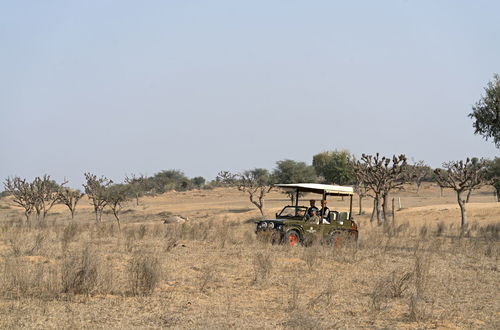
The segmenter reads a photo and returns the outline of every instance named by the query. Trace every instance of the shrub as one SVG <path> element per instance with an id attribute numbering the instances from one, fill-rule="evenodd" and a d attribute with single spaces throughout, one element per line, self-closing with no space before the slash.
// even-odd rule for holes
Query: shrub
<path id="1" fill-rule="evenodd" d="M 77 234 L 79 229 L 77 224 L 72 222 L 73 223 L 71 223 L 65 227 L 62 233 L 61 242 L 63 250 L 66 250 L 70 242 L 73 241 Z"/>
<path id="2" fill-rule="evenodd" d="M 141 240 L 145 237 L 147 230 L 145 225 L 140 225 L 138 231 L 138 239 Z"/>
<path id="3" fill-rule="evenodd" d="M 128 275 L 130 288 L 133 295 L 151 295 L 158 284 L 160 277 L 160 266 L 158 258 L 149 255 L 135 254 L 128 264 Z"/>
<path id="4" fill-rule="evenodd" d="M 270 255 L 268 254 L 262 253 L 258 253 L 253 257 L 254 275 L 255 275 L 254 280 L 256 283 L 259 279 L 262 280 L 266 280 L 269 276 L 271 272 L 272 268 L 272 260 Z"/>
<path id="5" fill-rule="evenodd" d="M 63 263 L 61 275 L 62 275 L 62 290 L 64 293 L 81 294 L 89 295 L 95 292 L 98 282 L 98 263 L 97 256 L 90 251 L 89 247 L 86 247 L 80 255 L 67 258 Z"/>
<path id="6" fill-rule="evenodd" d="M 41 298 L 43 299 L 56 297 L 60 289 L 57 271 L 52 264 L 40 263 L 32 264 L 20 258 L 13 258 L 7 257 L 3 266 L 3 273 L 0 282 L 0 291 L 4 297 L 18 299 L 28 297 Z"/>
<path id="7" fill-rule="evenodd" d="M 210 286 L 210 284 L 216 280 L 216 274 L 215 267 L 212 265 L 208 265 L 201 268 L 199 278 L 200 292 L 206 292 L 206 291 Z"/>

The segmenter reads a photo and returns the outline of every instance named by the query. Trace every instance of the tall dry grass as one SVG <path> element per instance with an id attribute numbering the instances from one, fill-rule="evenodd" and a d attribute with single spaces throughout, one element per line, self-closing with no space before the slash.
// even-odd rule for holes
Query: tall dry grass
<path id="1" fill-rule="evenodd" d="M 401 224 L 386 228 L 373 227 L 365 220 L 360 221 L 361 233 L 359 242 L 332 246 L 314 242 L 310 247 L 273 245 L 271 240 L 258 241 L 253 233 L 253 223 L 219 220 L 166 225 L 156 223 L 124 224 L 121 231 L 113 224 L 51 224 L 41 227 L 22 226 L 14 222 L 0 224 L 0 247 L 2 276 L 0 280 L 0 311 L 7 317 L 0 321 L 0 327 L 11 327 L 21 320 L 28 326 L 35 326 L 35 319 L 48 312 L 52 328 L 64 326 L 61 310 L 69 307 L 74 324 L 91 324 L 101 327 L 121 327 L 232 328 L 261 327 L 294 328 L 408 328 L 414 323 L 423 328 L 438 325 L 493 328 L 498 324 L 494 300 L 485 305 L 479 302 L 495 298 L 494 291 L 498 286 L 499 226 L 473 224 L 465 235 L 458 228 L 439 223 L 435 226 L 410 226 L 401 219 Z M 121 311 L 120 321 L 107 312 L 118 306 Z M 37 301 L 54 310 L 42 312 Z"/>

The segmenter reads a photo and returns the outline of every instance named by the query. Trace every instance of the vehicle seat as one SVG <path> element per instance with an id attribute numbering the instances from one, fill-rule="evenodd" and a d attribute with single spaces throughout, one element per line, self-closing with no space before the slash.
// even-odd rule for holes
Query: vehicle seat
<path id="1" fill-rule="evenodd" d="M 347 221 L 348 219 L 348 212 L 341 212 L 338 214 L 337 221 Z"/>
<path id="2" fill-rule="evenodd" d="M 329 220 L 331 224 L 332 222 L 337 220 L 339 212 L 335 211 L 330 211 L 328 215 L 328 220 Z"/>

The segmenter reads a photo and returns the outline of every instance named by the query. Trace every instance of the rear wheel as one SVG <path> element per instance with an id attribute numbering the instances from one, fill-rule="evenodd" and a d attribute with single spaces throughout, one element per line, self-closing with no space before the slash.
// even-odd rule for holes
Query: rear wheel
<path id="1" fill-rule="evenodd" d="M 298 245 L 301 241 L 300 236 L 298 232 L 294 230 L 290 230 L 292 231 L 287 232 L 285 237 L 285 241 L 289 246 L 293 247 Z"/>
<path id="2" fill-rule="evenodd" d="M 349 236 L 346 232 L 340 231 L 333 231 L 328 234 L 327 243 L 332 246 L 338 248 L 338 247 L 342 247 L 345 243 L 345 242 L 349 240 Z"/>

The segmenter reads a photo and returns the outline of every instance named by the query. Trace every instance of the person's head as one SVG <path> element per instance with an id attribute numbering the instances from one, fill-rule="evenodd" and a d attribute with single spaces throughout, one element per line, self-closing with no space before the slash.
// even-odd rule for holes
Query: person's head
<path id="1" fill-rule="evenodd" d="M 310 200 L 310 205 L 311 207 L 315 206 L 315 200 Z"/>
<path id="2" fill-rule="evenodd" d="M 327 201 L 325 200 L 321 200 L 321 206 L 324 207 L 327 205 Z"/>

